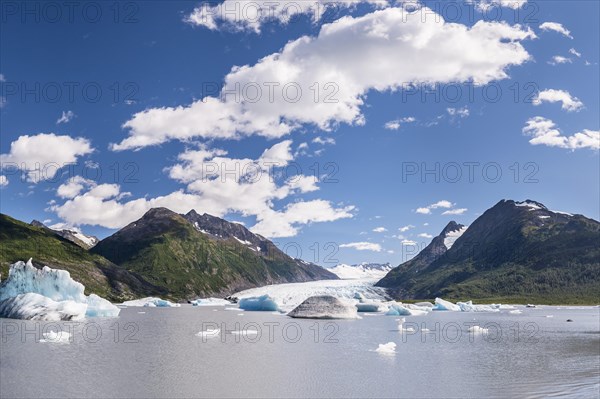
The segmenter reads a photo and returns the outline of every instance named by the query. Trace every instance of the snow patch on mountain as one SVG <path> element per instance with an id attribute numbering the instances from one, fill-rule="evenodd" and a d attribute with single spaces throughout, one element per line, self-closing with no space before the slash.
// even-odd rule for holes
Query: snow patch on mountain
<path id="1" fill-rule="evenodd" d="M 328 270 L 335 274 L 340 278 L 344 280 L 375 279 L 383 278 L 393 267 L 388 263 L 383 264 L 371 263 L 362 263 L 353 265 L 341 264 L 329 269 Z"/>
<path id="2" fill-rule="evenodd" d="M 464 226 L 457 230 L 451 231 L 446 234 L 444 238 L 444 244 L 447 249 L 450 249 L 458 238 L 463 235 L 466 230 L 467 230 L 468 226 Z"/>

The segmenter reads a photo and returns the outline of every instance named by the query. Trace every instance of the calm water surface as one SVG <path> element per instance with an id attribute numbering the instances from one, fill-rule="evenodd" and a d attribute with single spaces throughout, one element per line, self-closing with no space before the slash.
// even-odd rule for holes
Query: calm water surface
<path id="1" fill-rule="evenodd" d="M 0 398 L 83 397 L 121 398 L 276 397 L 549 397 L 553 396 L 598 397 L 600 390 L 600 308 L 544 307 L 537 309 L 523 309 L 523 314 L 489 313 L 434 312 L 424 316 L 406 317 L 405 327 L 416 331 L 399 333 L 397 317 L 365 314 L 360 320 L 320 321 L 290 319 L 283 315 L 212 307 L 184 306 L 180 308 L 124 308 L 119 319 L 96 319 L 72 325 L 0 319 L 2 338 L 0 346 Z M 73 328 L 72 343 L 39 343 L 43 331 L 56 330 Z M 386 355 L 375 351 L 379 343 L 396 342 L 396 353 Z M 473 324 L 488 328 L 488 334 L 470 334 L 467 329 Z M 206 338 L 195 336 L 198 332 L 217 327 L 222 331 Z M 246 336 L 230 332 L 244 328 L 260 332 Z"/>

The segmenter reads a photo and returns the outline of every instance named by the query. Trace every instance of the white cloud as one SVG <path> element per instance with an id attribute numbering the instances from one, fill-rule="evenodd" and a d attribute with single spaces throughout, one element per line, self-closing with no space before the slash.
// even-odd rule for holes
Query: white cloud
<path id="1" fill-rule="evenodd" d="M 429 208 L 425 207 L 421 207 L 416 209 L 416 213 L 423 214 L 431 214 L 431 210 Z"/>
<path id="2" fill-rule="evenodd" d="M 568 91 L 551 89 L 547 89 L 538 93 L 538 94 L 533 100 L 533 105 L 539 105 L 543 102 L 551 102 L 549 103 L 562 102 L 561 109 L 568 111 L 578 111 L 583 108 L 584 104 L 577 98 L 572 96 Z"/>
<path id="3" fill-rule="evenodd" d="M 312 142 L 318 144 L 325 145 L 330 144 L 328 145 L 333 145 L 336 143 L 335 139 L 327 137 L 325 138 L 318 136 L 312 140 Z"/>
<path id="4" fill-rule="evenodd" d="M 417 208 L 415 212 L 420 214 L 429 215 L 432 213 L 431 210 L 434 209 L 442 208 L 447 209 L 451 208 L 456 205 L 449 201 L 445 200 L 441 200 L 437 202 L 424 207 L 421 207 Z M 454 214 L 449 212 L 457 211 L 458 210 L 453 210 L 451 211 L 446 211 L 442 214 Z M 461 213 L 457 213 L 455 214 L 459 214 Z"/>
<path id="5" fill-rule="evenodd" d="M 559 33 L 571 39 L 573 39 L 572 35 L 571 37 L 571 32 L 567 29 L 561 24 L 556 22 L 545 22 L 540 25 L 540 29 L 544 31 L 554 31 Z"/>
<path id="6" fill-rule="evenodd" d="M 371 231 L 378 233 L 382 233 L 387 231 L 388 230 L 384 227 L 379 227 L 375 228 Z"/>
<path id="7" fill-rule="evenodd" d="M 526 122 L 526 126 L 522 129 L 523 133 L 532 137 L 529 142 L 534 145 L 543 145 L 574 150 L 576 149 L 587 148 L 598 150 L 600 149 L 600 131 L 596 131 L 585 129 L 581 132 L 576 133 L 571 136 L 563 136 L 552 120 L 539 116 L 530 119 Z"/>
<path id="8" fill-rule="evenodd" d="M 417 242 L 410 240 L 405 240 L 401 241 L 401 243 L 403 246 L 412 246 L 417 245 Z"/>
<path id="9" fill-rule="evenodd" d="M 463 118 L 468 117 L 470 113 L 468 108 L 466 105 L 465 107 L 459 108 L 447 108 L 447 111 L 449 115 L 453 116 L 457 116 L 461 118 Z"/>
<path id="10" fill-rule="evenodd" d="M 572 60 L 569 58 L 557 55 L 556 55 L 552 57 L 551 61 L 549 61 L 547 62 L 551 65 L 557 65 L 561 64 L 572 63 Z"/>
<path id="11" fill-rule="evenodd" d="M 5 82 L 6 80 L 5 75 L 4 75 L 0 73 L 0 82 Z"/>
<path id="12" fill-rule="evenodd" d="M 398 119 L 393 120 L 386 123 L 385 122 L 384 128 L 390 130 L 398 130 L 401 126 L 401 124 L 406 123 L 412 123 L 416 121 L 416 118 L 409 116 L 410 117 L 405 117 Z"/>
<path id="13" fill-rule="evenodd" d="M 405 232 L 415 227 L 416 226 L 410 225 L 405 225 L 407 226 L 400 227 L 398 230 L 401 232 Z"/>
<path id="14" fill-rule="evenodd" d="M 577 50 L 573 48 L 572 47 L 569 51 L 570 54 L 574 55 L 579 58 L 580 58 L 582 54 L 577 51 Z"/>
<path id="15" fill-rule="evenodd" d="M 333 8 L 351 8 L 361 3 L 370 3 L 380 7 L 388 6 L 388 2 L 384 0 L 331 0 L 309 1 L 285 0 L 272 1 L 266 0 L 247 1 L 235 0 L 226 0 L 220 4 L 214 5 L 209 2 L 202 3 L 199 7 L 195 8 L 191 14 L 185 17 L 185 21 L 193 25 L 202 26 L 211 30 L 218 30 L 227 29 L 237 31 L 253 31 L 260 34 L 263 24 L 272 21 L 276 21 L 281 24 L 287 24 L 294 17 L 298 15 L 310 15 L 313 22 L 318 22 L 327 10 Z"/>
<path id="16" fill-rule="evenodd" d="M 80 176 L 74 176 L 64 183 L 59 186 L 57 190 L 57 195 L 61 198 L 66 198 L 70 199 L 75 197 L 81 193 L 86 187 L 91 187 L 96 185 L 93 181 L 84 178 Z"/>
<path id="17" fill-rule="evenodd" d="M 97 225 L 109 228 L 119 228 L 139 218 L 149 209 L 155 207 L 166 207 L 176 212 L 187 213 L 191 208 L 221 217 L 229 213 L 235 213 L 245 216 L 255 216 L 257 224 L 251 230 L 268 237 L 286 237 L 296 235 L 301 227 L 310 223 L 327 222 L 353 217 L 354 206 L 335 206 L 328 201 L 320 199 L 305 201 L 300 199 L 280 209 L 275 209 L 275 202 L 304 193 L 318 190 L 317 182 L 314 177 L 299 175 L 287 177 L 280 173 L 293 158 L 291 154 L 291 141 L 287 140 L 276 144 L 264 151 L 258 159 L 238 159 L 227 157 L 227 152 L 220 149 L 210 149 L 202 145 L 197 149 L 189 149 L 178 156 L 178 163 L 165 170 L 170 178 L 186 185 L 186 190 L 181 189 L 164 196 L 152 198 L 141 198 L 124 201 L 129 193 L 122 193 L 118 185 L 111 184 L 95 185 L 79 179 L 67 182 L 58 194 L 69 199 L 62 205 L 55 204 L 51 209 L 66 222 L 75 225 Z"/>
<path id="18" fill-rule="evenodd" d="M 527 0 L 466 0 L 466 4 L 475 4 L 477 9 L 482 12 L 485 12 L 494 7 L 502 7 L 514 9 L 518 9 L 524 6 L 527 2 Z"/>
<path id="19" fill-rule="evenodd" d="M 388 8 L 357 17 L 342 17 L 334 23 L 323 25 L 317 37 L 304 36 L 286 44 L 281 51 L 265 57 L 254 65 L 234 67 L 224 80 L 224 87 L 218 97 L 206 97 L 186 106 L 155 108 L 137 113 L 123 125 L 130 135 L 120 143 L 111 145 L 112 150 L 138 149 L 172 140 L 212 139 L 232 139 L 252 135 L 274 138 L 281 137 L 308 123 L 322 130 L 330 130 L 340 124 L 361 125 L 366 122 L 362 111 L 368 91 L 374 90 L 380 92 L 395 90 L 410 84 L 425 84 L 471 82 L 479 86 L 492 81 L 507 78 L 507 67 L 523 64 L 531 58 L 521 41 L 536 37 L 531 29 L 505 23 L 480 21 L 471 26 L 446 22 L 436 14 L 426 9 L 410 13 L 401 8 Z M 314 89 L 315 81 L 320 89 L 317 93 Z M 360 58 L 356 54 L 370 54 Z"/>
<path id="20" fill-rule="evenodd" d="M 352 248 L 361 251 L 369 251 L 380 252 L 382 249 L 381 245 L 376 243 L 364 242 L 353 242 L 351 243 L 342 244 L 341 243 L 340 248 Z"/>
<path id="21" fill-rule="evenodd" d="M 40 181 L 54 178 L 60 167 L 76 162 L 79 157 L 91 153 L 93 150 L 89 141 L 84 138 L 74 138 L 65 135 L 59 136 L 52 133 L 47 134 L 41 133 L 33 136 L 25 135 L 21 136 L 11 144 L 9 153 L 0 155 L 0 162 L 3 168 L 12 167 L 18 168 L 26 173 L 28 181 L 36 183 Z"/>
<path id="22" fill-rule="evenodd" d="M 468 209 L 466 208 L 456 208 L 458 209 L 454 209 L 448 210 L 443 212 L 442 215 L 461 215 L 465 213 Z"/>
<path id="23" fill-rule="evenodd" d="M 70 110 L 68 111 L 63 111 L 61 116 L 56 122 L 56 124 L 67 123 L 71 121 L 76 115 L 71 111 Z"/>
<path id="24" fill-rule="evenodd" d="M 8 178 L 4 175 L 0 175 L 0 187 L 8 186 L 9 182 Z"/>
<path id="25" fill-rule="evenodd" d="M 434 237 L 433 236 L 427 233 L 422 233 L 418 234 L 418 237 L 429 239 Z"/>

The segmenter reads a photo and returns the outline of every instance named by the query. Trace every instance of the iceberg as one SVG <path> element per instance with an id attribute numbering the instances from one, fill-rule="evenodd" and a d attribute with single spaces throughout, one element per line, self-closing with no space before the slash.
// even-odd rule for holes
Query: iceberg
<path id="1" fill-rule="evenodd" d="M 258 297 L 254 297 L 244 298 L 240 299 L 238 305 L 240 309 L 251 311 L 279 311 L 279 308 L 277 304 L 270 296 L 266 294 Z"/>
<path id="2" fill-rule="evenodd" d="M 123 306 L 132 307 L 180 307 L 181 305 L 170 301 L 159 298 L 153 297 L 142 298 L 142 299 L 127 301 L 122 303 Z"/>
<path id="3" fill-rule="evenodd" d="M 461 311 L 461 308 L 457 305 L 451 302 L 444 300 L 440 298 L 436 298 L 435 301 L 435 305 L 433 309 L 435 310 L 450 311 Z"/>
<path id="4" fill-rule="evenodd" d="M 85 319 L 87 308 L 87 304 L 83 303 L 79 303 L 70 300 L 58 302 L 36 293 L 22 294 L 0 301 L 0 317 L 7 318 L 28 320 L 53 321 L 75 321 Z"/>
<path id="5" fill-rule="evenodd" d="M 366 300 L 363 294 L 359 293 L 356 293 L 353 298 L 358 300 L 358 303 L 354 306 L 356 306 L 358 312 L 378 312 L 380 311 L 381 303 L 379 302 Z"/>
<path id="6" fill-rule="evenodd" d="M 34 268 L 31 258 L 27 263 L 20 261 L 10 266 L 9 276 L 0 286 L 0 317 L 48 321 L 71 320 L 80 320 L 86 317 L 115 317 L 119 315 L 120 309 L 108 301 L 94 294 L 88 296 L 84 295 L 85 288 L 82 284 L 73 280 L 68 271 L 49 268 L 45 266 L 41 269 Z"/>
<path id="7" fill-rule="evenodd" d="M 324 319 L 351 319 L 358 318 L 357 310 L 356 307 L 342 302 L 338 298 L 330 296 L 314 296 L 307 299 L 290 312 L 288 316 L 295 318 Z"/>
<path id="8" fill-rule="evenodd" d="M 214 298 L 210 297 L 212 298 L 206 298 L 198 299 L 190 301 L 190 303 L 194 306 L 226 306 L 231 305 L 231 302 L 227 300 L 218 298 Z"/>
<path id="9" fill-rule="evenodd" d="M 426 315 L 429 311 L 416 305 L 392 303 L 389 307 L 388 312 L 387 310 L 386 315 L 393 316 L 415 316 Z"/>
<path id="10" fill-rule="evenodd" d="M 474 305 L 471 300 L 466 302 L 457 302 L 456 306 L 459 306 L 460 310 L 464 312 L 497 312 L 501 309 L 495 305 Z"/>

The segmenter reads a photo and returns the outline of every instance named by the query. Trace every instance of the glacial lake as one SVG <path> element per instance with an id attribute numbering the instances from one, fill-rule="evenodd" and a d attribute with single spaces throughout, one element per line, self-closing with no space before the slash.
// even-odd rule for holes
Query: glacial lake
<path id="1" fill-rule="evenodd" d="M 504 310 L 497 313 L 432 312 L 425 316 L 407 316 L 403 327 L 416 330 L 402 333 L 398 329 L 398 317 L 361 314 L 362 319 L 326 321 L 291 319 L 284 315 L 267 312 L 246 312 L 230 307 L 194 307 L 185 304 L 179 308 L 124 308 L 117 319 L 92 319 L 71 324 L 0 319 L 2 338 L 0 349 L 0 398 L 84 397 L 107 398 L 304 397 L 549 397 L 553 396 L 598 397 L 600 386 L 600 307 L 542 307 L 534 309 L 520 307 L 521 315 Z M 74 332 L 70 343 L 39 343 L 43 333 L 59 327 Z M 395 354 L 383 354 L 375 351 L 378 344 L 396 342 Z M 468 333 L 471 324 L 487 328 L 487 334 Z M 245 329 L 259 332 L 244 335 L 224 331 Z M 195 334 L 211 329 L 205 338 Z"/>

